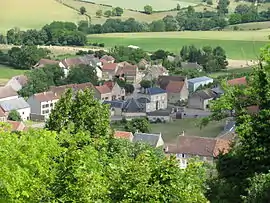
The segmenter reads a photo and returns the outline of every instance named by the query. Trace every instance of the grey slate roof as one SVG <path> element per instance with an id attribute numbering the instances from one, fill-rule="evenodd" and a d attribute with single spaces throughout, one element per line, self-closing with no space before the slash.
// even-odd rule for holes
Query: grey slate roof
<path id="1" fill-rule="evenodd" d="M 0 105 L 4 111 L 8 112 L 12 110 L 17 110 L 26 108 L 30 108 L 29 104 L 21 97 L 19 98 L 18 98 L 10 100 L 1 101 L 0 104 Z"/>
<path id="2" fill-rule="evenodd" d="M 158 111 L 149 112 L 148 111 L 147 116 L 170 116 L 170 111 L 166 110 L 156 110 Z"/>
<path id="3" fill-rule="evenodd" d="M 195 92 L 193 95 L 198 96 L 201 98 L 207 100 L 205 99 L 210 99 L 216 97 L 217 95 L 210 89 L 205 89 L 207 90 L 203 90 Z"/>
<path id="4" fill-rule="evenodd" d="M 153 87 L 151 88 L 147 88 L 146 91 L 147 94 L 152 95 L 161 94 L 166 93 L 166 90 L 164 90 L 158 87 Z"/>
<path id="5" fill-rule="evenodd" d="M 213 79 L 205 76 L 201 76 L 203 77 L 200 77 L 189 79 L 188 80 L 189 83 L 194 83 L 192 84 L 197 83 L 198 83 L 210 80 L 214 80 Z"/>
<path id="6" fill-rule="evenodd" d="M 145 105 L 139 103 L 136 99 L 132 98 L 130 99 L 129 99 L 125 102 L 123 110 L 125 112 L 133 113 L 138 112 L 143 112 L 145 107 Z"/>
<path id="7" fill-rule="evenodd" d="M 109 108 L 123 108 L 125 103 L 125 101 L 115 100 L 113 101 L 104 101 L 103 104 L 107 104 L 111 107 Z"/>
<path id="8" fill-rule="evenodd" d="M 152 146 L 156 147 L 157 144 L 160 136 L 160 134 L 156 134 L 140 133 L 135 133 L 133 138 L 132 142 L 136 143 L 137 142 L 141 142 L 146 143 Z"/>
<path id="9" fill-rule="evenodd" d="M 137 102 L 142 103 L 140 104 L 150 103 L 150 100 L 149 99 L 144 97 L 141 97 L 137 99 Z"/>

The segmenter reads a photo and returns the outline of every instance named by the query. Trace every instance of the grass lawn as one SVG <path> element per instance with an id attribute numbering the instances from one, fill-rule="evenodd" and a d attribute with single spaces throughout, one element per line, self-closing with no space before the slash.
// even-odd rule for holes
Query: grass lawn
<path id="1" fill-rule="evenodd" d="M 223 76 L 228 74 L 237 73 L 248 73 L 252 71 L 252 68 L 250 67 L 246 67 L 248 68 L 244 68 L 230 69 L 226 70 L 213 73 L 211 73 L 210 72 L 209 77 L 216 78 L 219 76 Z"/>
<path id="2" fill-rule="evenodd" d="M 85 19 L 74 10 L 63 5 L 54 0 L 1 0 L 0 3 L 0 32 L 4 32 L 7 30 L 16 26 L 22 29 L 36 28 L 40 28 L 46 24 L 55 21 L 64 21 L 75 22 L 77 23 L 80 19 Z"/>
<path id="3" fill-rule="evenodd" d="M 23 73 L 27 71 L 25 70 L 18 70 L 13 68 L 9 66 L 3 65 L 0 64 L 0 79 L 5 79 L 7 80 L 13 77 L 14 76 L 23 74 Z"/>
<path id="4" fill-rule="evenodd" d="M 89 42 L 94 42 L 105 43 L 105 47 L 112 47 L 116 45 L 125 45 L 123 46 L 133 45 L 138 46 L 148 51 L 155 51 L 159 49 L 164 49 L 175 53 L 179 53 L 183 45 L 189 45 L 193 44 L 198 47 L 206 46 L 208 45 L 213 47 L 216 46 L 220 46 L 224 48 L 227 54 L 228 58 L 233 59 L 256 59 L 256 57 L 259 52 L 260 48 L 267 44 L 268 36 L 269 32 L 262 32 L 248 31 L 244 32 L 238 31 L 239 32 L 226 31 L 214 31 L 202 32 L 204 31 L 192 32 L 185 31 L 183 32 L 143 33 L 116 33 L 112 34 L 90 35 L 88 36 Z"/>
<path id="5" fill-rule="evenodd" d="M 207 126 L 201 129 L 200 129 L 199 125 L 200 119 L 191 118 L 189 119 L 182 119 L 174 120 L 173 122 L 165 123 L 166 124 L 161 123 L 155 124 L 151 124 L 151 132 L 154 133 L 159 133 L 161 132 L 166 143 L 167 142 L 173 142 L 176 138 L 178 135 L 182 134 L 183 130 L 185 133 L 185 135 L 194 136 L 211 137 L 215 137 L 223 130 L 225 122 L 215 122 L 211 123 Z"/>

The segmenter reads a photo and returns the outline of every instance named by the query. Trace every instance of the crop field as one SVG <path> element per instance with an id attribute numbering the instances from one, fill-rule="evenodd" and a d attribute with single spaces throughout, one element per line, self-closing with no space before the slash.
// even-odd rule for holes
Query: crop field
<path id="1" fill-rule="evenodd" d="M 105 43 L 106 48 L 112 47 L 116 45 L 125 45 L 123 46 L 133 45 L 138 46 L 148 51 L 155 51 L 159 49 L 162 49 L 177 53 L 181 50 L 182 46 L 192 44 L 198 47 L 207 46 L 220 46 L 224 48 L 227 54 L 228 58 L 233 59 L 256 59 L 260 49 L 262 47 L 268 43 L 268 36 L 269 32 L 241 31 L 234 32 L 232 31 L 200 31 L 196 32 L 192 31 L 186 31 L 182 32 L 174 32 L 152 33 L 119 33 L 109 34 L 93 35 L 89 35 L 89 41 L 94 42 Z"/>
<path id="2" fill-rule="evenodd" d="M 84 18 L 75 11 L 74 10 L 62 5 L 54 0 L 0 0 L 0 32 L 4 32 L 13 27 L 18 27 L 22 29 L 36 28 L 40 28 L 46 24 L 55 21 L 64 21 L 77 22 Z"/>

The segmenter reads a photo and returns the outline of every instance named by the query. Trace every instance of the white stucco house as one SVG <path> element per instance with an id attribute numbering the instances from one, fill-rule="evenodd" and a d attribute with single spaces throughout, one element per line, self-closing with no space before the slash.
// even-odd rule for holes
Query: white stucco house
<path id="1" fill-rule="evenodd" d="M 9 113 L 10 111 L 15 110 L 19 113 L 23 121 L 29 120 L 30 118 L 30 105 L 23 99 L 25 98 L 19 97 L 21 98 L 16 98 L 8 100 L 0 101 L 0 105 L 3 110 L 5 113 Z"/>

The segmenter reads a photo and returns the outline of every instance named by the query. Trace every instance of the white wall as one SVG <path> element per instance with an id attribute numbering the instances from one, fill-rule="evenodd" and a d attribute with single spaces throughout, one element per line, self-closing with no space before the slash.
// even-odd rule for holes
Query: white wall
<path id="1" fill-rule="evenodd" d="M 20 109 L 17 110 L 17 111 L 20 115 L 23 121 L 29 120 L 30 118 L 30 113 L 31 111 L 29 106 L 28 108 Z"/>

